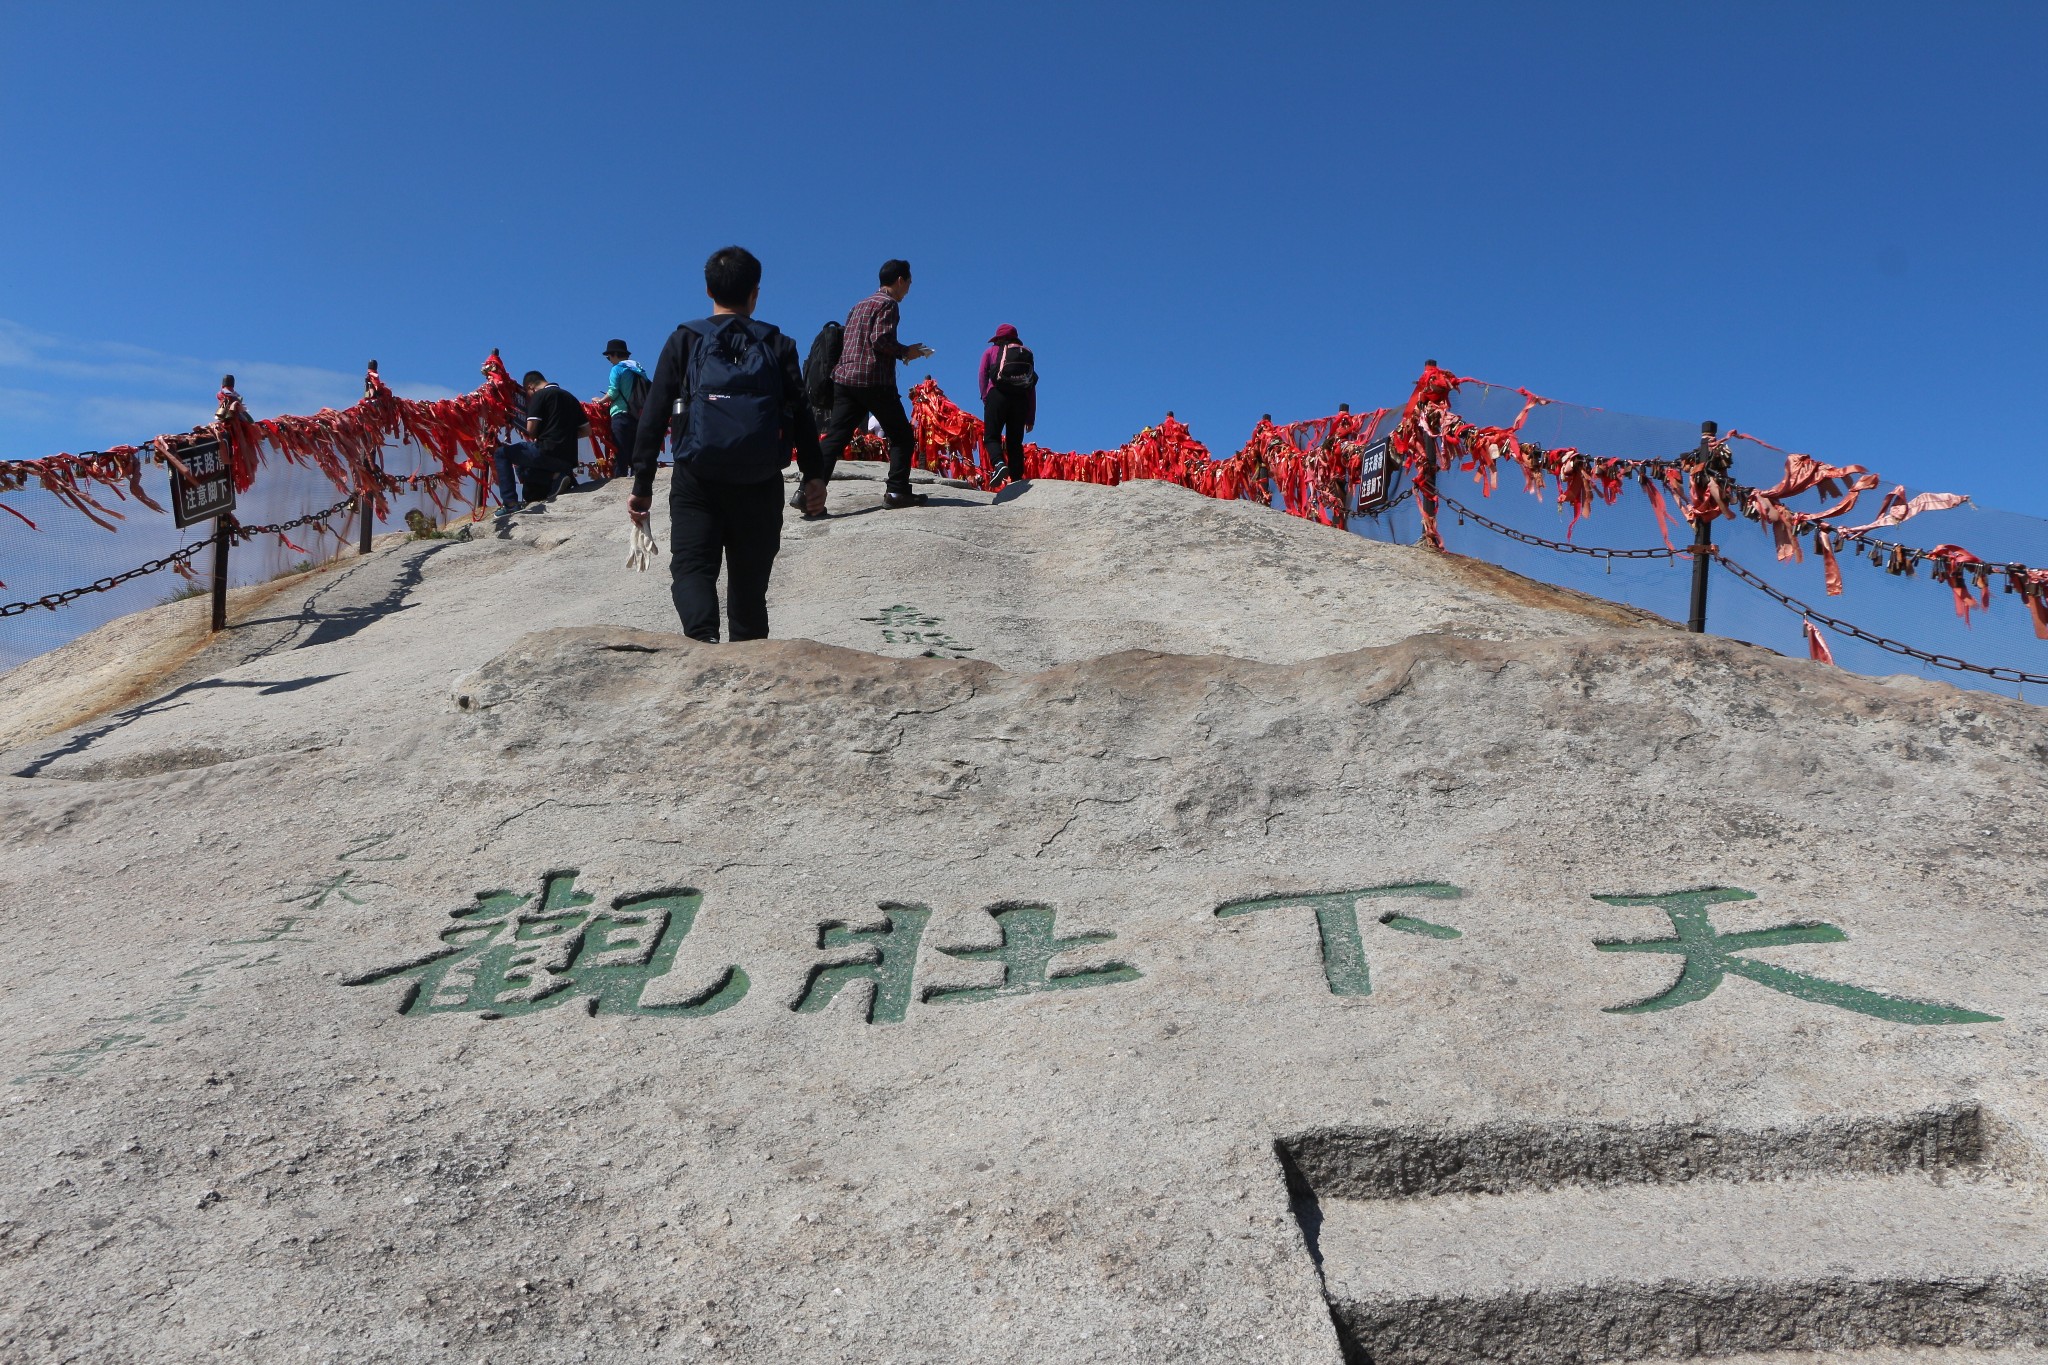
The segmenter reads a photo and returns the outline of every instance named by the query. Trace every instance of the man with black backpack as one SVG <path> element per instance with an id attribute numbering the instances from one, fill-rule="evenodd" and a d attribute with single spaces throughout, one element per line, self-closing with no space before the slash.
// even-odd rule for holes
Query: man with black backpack
<path id="1" fill-rule="evenodd" d="M 843 348 L 844 330 L 840 323 L 828 320 L 820 329 L 803 364 L 802 375 L 805 396 L 821 435 L 828 429 L 834 398 L 833 372 L 840 360 Z M 789 506 L 802 509 L 805 495 L 801 485 L 790 495 Z M 821 512 L 814 514 L 806 513 L 806 521 L 825 514 Z"/>
<path id="2" fill-rule="evenodd" d="M 603 355 L 611 364 L 606 390 L 597 401 L 606 402 L 615 451 L 614 476 L 625 475 L 630 469 L 640 416 L 650 381 L 644 370 L 629 357 L 631 353 L 622 339 L 615 338 L 608 341 Z"/>
<path id="3" fill-rule="evenodd" d="M 675 461 L 670 481 L 672 595 L 685 636 L 707 642 L 719 641 L 717 582 L 722 559 L 727 572 L 727 613 L 732 641 L 766 638 L 769 630 L 766 596 L 782 524 L 782 473 L 794 451 L 801 470 L 805 512 L 822 512 L 828 484 L 816 427 L 806 400 L 794 341 L 751 316 L 759 298 L 761 263 L 744 249 L 733 245 L 714 252 L 705 265 L 706 290 L 714 305 L 712 316 L 679 326 L 660 351 L 634 449 L 634 487 L 627 506 L 633 521 L 645 524 L 651 509 L 652 488 L 664 429 L 657 415 L 668 413 L 667 433 Z"/>
<path id="4" fill-rule="evenodd" d="M 896 366 L 932 355 L 931 348 L 898 340 L 899 305 L 912 286 L 910 267 L 906 260 L 893 259 L 880 266 L 880 289 L 854 306 L 845 324 L 842 354 L 833 371 L 834 403 L 823 446 L 828 477 L 857 428 L 871 416 L 878 421 L 888 443 L 890 456 L 883 506 L 892 510 L 924 505 L 926 497 L 911 490 L 910 473 L 916 437 L 898 390 Z"/>
<path id="5" fill-rule="evenodd" d="M 844 341 L 844 329 L 839 322 L 828 320 L 816 336 L 804 363 L 802 374 L 806 398 L 811 407 L 821 433 L 826 430 L 834 400 L 833 373 L 841 358 Z"/>

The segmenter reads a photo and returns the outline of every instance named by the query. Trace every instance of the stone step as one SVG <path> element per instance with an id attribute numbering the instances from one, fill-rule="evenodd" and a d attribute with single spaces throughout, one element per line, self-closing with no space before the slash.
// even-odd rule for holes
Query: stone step
<path id="1" fill-rule="evenodd" d="M 1462 1193 L 1401 1199 L 1322 1200 L 1315 1240 L 1334 1316 L 1375 1365 L 1430 1365 L 1500 1360 L 1524 1364 L 1713 1357 L 1746 1350 L 1825 1350 L 1821 1359 L 1865 1360 L 1842 1347 L 2048 1344 L 2048 1205 L 2026 1184 L 1948 1173 L 1570 1188 L 1491 1195 Z"/>

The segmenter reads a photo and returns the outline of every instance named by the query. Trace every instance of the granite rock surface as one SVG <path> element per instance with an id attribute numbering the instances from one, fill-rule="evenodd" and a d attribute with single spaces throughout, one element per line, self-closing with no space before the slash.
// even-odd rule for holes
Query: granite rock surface
<path id="1" fill-rule="evenodd" d="M 11 953 L 0 1021 L 0 1359 L 32 1361 L 1561 1361 L 2012 1362 L 2048 1351 L 2048 1204 L 2042 1200 L 2048 903 L 2039 825 L 2048 783 L 2048 712 L 1915 679 L 1867 679 L 1707 636 L 1487 568 L 1157 486 L 1023 486 L 997 498 L 935 484 L 930 507 L 885 513 L 872 478 L 846 477 L 824 522 L 788 522 L 771 601 L 777 639 L 711 646 L 678 637 L 662 574 L 628 574 L 621 487 L 575 494 L 462 539 L 388 542 L 251 603 L 223 639 L 171 649 L 166 618 L 131 618 L 1 678 L 0 915 Z"/>

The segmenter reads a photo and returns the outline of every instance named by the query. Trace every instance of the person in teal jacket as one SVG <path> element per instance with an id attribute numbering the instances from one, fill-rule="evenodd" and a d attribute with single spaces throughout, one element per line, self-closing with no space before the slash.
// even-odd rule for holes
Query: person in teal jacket
<path id="1" fill-rule="evenodd" d="M 634 361 L 624 340 L 615 338 L 607 343 L 604 354 L 606 359 L 612 362 L 607 387 L 600 399 L 608 404 L 608 413 L 615 449 L 614 476 L 622 476 L 628 472 L 637 435 L 641 407 L 650 382 L 647 373 Z"/>

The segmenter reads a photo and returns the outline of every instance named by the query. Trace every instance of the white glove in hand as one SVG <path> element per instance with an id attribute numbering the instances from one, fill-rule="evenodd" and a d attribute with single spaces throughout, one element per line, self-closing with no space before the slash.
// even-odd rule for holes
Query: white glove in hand
<path id="1" fill-rule="evenodd" d="M 629 570 L 646 572 L 660 552 L 648 526 L 636 521 L 633 525 L 633 545 L 626 564 Z"/>

